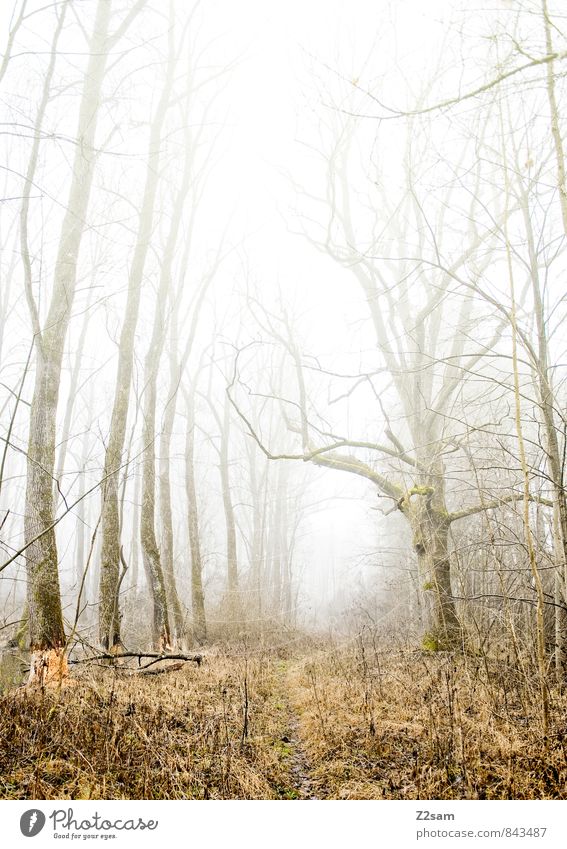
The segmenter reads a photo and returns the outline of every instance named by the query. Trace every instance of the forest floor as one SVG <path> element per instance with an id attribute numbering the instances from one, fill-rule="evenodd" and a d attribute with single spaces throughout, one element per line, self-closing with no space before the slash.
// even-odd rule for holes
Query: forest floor
<path id="1" fill-rule="evenodd" d="M 540 702 L 536 683 L 507 664 L 445 654 L 433 655 L 401 648 L 381 649 L 375 642 L 353 641 L 347 648 L 298 640 L 295 651 L 237 645 L 208 649 L 203 664 L 150 676 L 126 668 L 76 667 L 64 686 L 35 692 L 24 688 L 4 693 L 0 699 L 0 798 L 9 799 L 427 799 L 536 799 L 567 798 L 567 694 L 551 691 L 551 718 L 547 736 L 542 735 Z"/>

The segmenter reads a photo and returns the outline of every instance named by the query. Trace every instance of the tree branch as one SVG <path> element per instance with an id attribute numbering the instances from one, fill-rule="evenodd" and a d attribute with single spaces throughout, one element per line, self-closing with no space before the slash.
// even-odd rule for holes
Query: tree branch
<path id="1" fill-rule="evenodd" d="M 523 501 L 524 494 L 517 495 L 515 494 L 481 504 L 476 505 L 462 510 L 449 513 L 448 518 L 449 523 L 492 509 L 496 509 L 504 505 L 518 501 Z M 549 507 L 554 507 L 552 500 L 530 495 L 529 501 Z"/>
<path id="2" fill-rule="evenodd" d="M 139 13 L 147 4 L 147 0 L 139 0 L 130 10 L 116 30 L 108 39 L 108 49 L 111 50 L 125 34 L 133 21 Z"/>
<path id="3" fill-rule="evenodd" d="M 458 104 L 484 93 L 498 86 L 505 81 L 531 68 L 546 65 L 555 61 L 567 58 L 567 51 L 554 52 L 533 60 L 500 74 L 491 80 L 463 94 L 455 96 L 423 108 L 409 111 L 397 110 L 386 105 L 368 91 L 364 92 L 379 106 L 391 115 L 375 115 L 359 116 L 378 119 L 409 117 L 424 115 L 436 111 Z M 356 113 L 347 112 L 347 114 L 356 115 Z"/>
<path id="4" fill-rule="evenodd" d="M 203 660 L 203 656 L 199 654 L 194 655 L 180 654 L 170 654 L 135 652 L 121 652 L 116 654 L 106 653 L 86 658 L 68 661 L 72 664 L 92 662 L 99 660 L 110 660 L 132 658 L 137 658 L 139 661 L 145 658 L 152 658 L 154 663 L 163 660 L 174 660 L 191 661 L 196 663 L 200 666 Z"/>
<path id="5" fill-rule="evenodd" d="M 260 449 L 269 460 L 290 460 L 310 462 L 323 467 L 337 469 L 361 476 L 371 481 L 385 494 L 397 500 L 404 496 L 404 489 L 379 473 L 363 462 L 349 455 L 330 454 L 338 448 L 345 447 L 373 447 L 368 443 L 351 443 L 346 440 L 341 440 L 326 446 L 320 447 L 297 454 L 274 454 L 266 447 L 250 421 L 237 404 L 232 395 L 232 391 L 237 377 L 238 357 L 241 351 L 237 352 L 232 380 L 226 389 L 228 398 L 235 411 Z"/>

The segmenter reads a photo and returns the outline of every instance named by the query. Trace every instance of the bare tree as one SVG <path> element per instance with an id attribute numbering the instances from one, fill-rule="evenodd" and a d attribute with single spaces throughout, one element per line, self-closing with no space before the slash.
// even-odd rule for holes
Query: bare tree
<path id="1" fill-rule="evenodd" d="M 99 637 L 103 648 L 110 650 L 121 645 L 119 605 L 117 595 L 120 576 L 120 542 L 121 536 L 118 498 L 119 478 L 128 414 L 136 332 L 146 259 L 152 235 L 155 200 L 160 173 L 161 144 L 165 118 L 170 102 L 176 65 L 176 52 L 172 25 L 168 37 L 168 57 L 165 78 L 151 124 L 148 146 L 146 175 L 135 246 L 129 273 L 128 294 L 120 338 L 114 400 L 104 466 L 102 497 L 103 506 L 101 531 L 102 545 L 100 579 Z"/>
<path id="2" fill-rule="evenodd" d="M 207 638 L 207 628 L 204 598 L 202 573 L 203 569 L 199 525 L 199 514 L 195 482 L 194 455 L 194 433 L 195 429 L 194 392 L 185 392 L 185 403 L 187 419 L 186 430 L 185 459 L 185 479 L 188 513 L 188 524 L 189 542 L 191 557 L 191 593 L 194 637 L 199 644 L 203 644 Z"/>
<path id="3" fill-rule="evenodd" d="M 101 0 L 97 3 L 95 20 L 89 48 L 89 59 L 84 78 L 77 130 L 77 143 L 72 169 L 72 177 L 55 266 L 51 301 L 42 327 L 31 289 L 30 271 L 26 270 L 26 290 L 33 323 L 37 357 L 34 394 L 31 402 L 27 470 L 25 535 L 28 578 L 28 600 L 30 615 L 30 640 L 32 651 L 31 678 L 41 680 L 63 671 L 63 648 L 65 644 L 59 586 L 57 546 L 53 526 L 53 479 L 55 467 L 56 417 L 63 348 L 75 291 L 77 263 L 86 216 L 95 160 L 94 146 L 100 100 L 107 59 L 112 40 L 108 33 L 111 4 Z M 26 244 L 25 227 L 27 211 L 22 207 L 22 242 L 25 269 Z M 44 85 L 44 104 L 49 96 L 50 74 Z M 29 171 L 25 186 L 32 184 Z M 31 167 L 35 168 L 33 158 L 37 151 L 32 151 Z M 62 24 L 62 13 L 59 14 L 59 29 Z"/>

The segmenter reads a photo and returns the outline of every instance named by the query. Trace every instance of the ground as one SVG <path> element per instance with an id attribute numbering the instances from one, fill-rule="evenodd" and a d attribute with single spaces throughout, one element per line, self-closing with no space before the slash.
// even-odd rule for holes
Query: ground
<path id="1" fill-rule="evenodd" d="M 328 642 L 298 641 L 294 651 L 241 643 L 208 650 L 204 664 L 148 676 L 135 671 L 78 665 L 62 688 L 10 690 L 0 698 L 0 797 L 6 799 L 300 799 L 567 798 L 567 698 L 558 691 L 552 693 L 552 726 L 543 738 L 536 688 L 505 664 L 444 654 L 432 655 L 402 647 L 388 649 L 357 639 L 339 648 Z"/>

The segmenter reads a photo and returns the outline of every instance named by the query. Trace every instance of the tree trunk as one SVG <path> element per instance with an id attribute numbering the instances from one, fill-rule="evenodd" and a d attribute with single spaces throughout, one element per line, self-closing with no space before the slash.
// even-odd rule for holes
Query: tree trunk
<path id="1" fill-rule="evenodd" d="M 145 379 L 143 441 L 144 446 L 141 521 L 141 539 L 143 555 L 152 578 L 151 586 L 154 609 L 154 639 L 158 647 L 170 646 L 171 640 L 169 617 L 169 598 L 177 601 L 177 637 L 182 638 L 183 621 L 176 591 L 171 546 L 167 577 L 163 569 L 155 531 L 156 459 L 155 460 L 157 388 L 158 373 L 166 335 L 166 323 L 165 306 L 171 290 L 172 268 L 184 206 L 190 184 L 191 164 L 190 150 L 187 143 L 182 179 L 175 197 L 169 231 L 161 262 L 160 281 L 157 294 L 152 333 L 145 361 L 144 375 Z"/>
<path id="2" fill-rule="evenodd" d="M 79 379 L 90 318 L 90 312 L 94 289 L 94 271 L 80 334 L 78 345 L 74 358 L 63 424 L 59 441 L 60 446 L 55 477 L 54 504 L 54 509 L 57 510 L 60 494 L 63 490 L 62 481 L 65 471 L 65 465 L 72 421 L 79 384 Z"/>
<path id="3" fill-rule="evenodd" d="M 139 539 L 140 535 L 139 530 L 140 519 L 141 481 L 140 475 L 136 472 L 134 485 L 134 489 L 132 509 L 132 532 L 130 550 L 131 573 L 130 576 L 130 586 L 133 590 L 134 602 L 136 601 L 138 591 L 139 569 Z"/>
<path id="4" fill-rule="evenodd" d="M 226 396 L 222 425 L 220 453 L 220 470 L 223 502 L 225 517 L 227 549 L 227 583 L 228 621 L 229 629 L 233 629 L 236 623 L 242 616 L 239 593 L 236 525 L 231 490 L 229 466 L 230 403 Z"/>
<path id="5" fill-rule="evenodd" d="M 85 567 L 86 549 L 86 523 L 87 517 L 85 493 L 86 491 L 86 482 L 89 435 L 89 431 L 85 429 L 82 440 L 81 467 L 81 480 L 79 492 L 79 496 L 80 500 L 77 506 L 77 530 L 75 554 L 75 577 L 78 593 L 78 607 L 80 607 L 82 593 L 83 575 Z M 92 392 L 90 392 L 91 408 L 92 410 Z"/>
<path id="6" fill-rule="evenodd" d="M 72 181 L 56 259 L 52 297 L 41 336 L 36 339 L 37 358 L 35 384 L 30 413 L 25 517 L 24 526 L 28 583 L 28 600 L 30 615 L 30 644 L 32 652 L 30 680 L 45 683 L 65 672 L 64 646 L 65 642 L 60 595 L 57 547 L 54 526 L 53 482 L 55 463 L 56 419 L 63 349 L 75 292 L 77 264 L 88 205 L 95 159 L 94 144 L 101 91 L 107 60 L 106 42 L 111 3 L 99 0 L 91 43 L 80 108 Z"/>
<path id="7" fill-rule="evenodd" d="M 546 71 L 546 87 L 550 112 L 550 127 L 554 145 L 557 171 L 557 180 L 564 232 L 567 237 L 567 190 L 565 157 L 555 87 L 555 64 L 553 60 L 547 62 Z M 552 26 L 548 10 L 547 0 L 542 0 L 542 10 L 547 56 L 553 55 Z"/>
<path id="8" fill-rule="evenodd" d="M 155 517 L 154 495 L 155 477 L 155 455 L 153 450 L 145 452 L 147 459 L 145 463 L 142 487 L 142 501 L 140 527 L 140 536 L 143 558 L 153 603 L 153 642 L 157 651 L 162 651 L 171 648 L 171 639 L 165 582 L 161 566 L 160 555 L 155 535 L 154 521 Z"/>
<path id="9" fill-rule="evenodd" d="M 451 568 L 448 539 L 450 524 L 446 510 L 436 502 L 433 486 L 415 486 L 406 493 L 399 506 L 409 522 L 413 536 L 412 542 L 418 558 L 418 565 L 425 593 L 425 631 L 423 639 L 423 648 L 434 651 L 455 649 L 462 645 L 463 639 L 462 629 L 457 614 L 451 588 Z"/>
<path id="10" fill-rule="evenodd" d="M 281 536 L 279 527 L 278 512 L 278 499 L 276 495 L 271 506 L 271 517 L 269 525 L 269 542 L 268 549 L 269 553 L 270 577 L 270 583 L 271 609 L 274 620 L 278 621 L 280 616 L 281 606 Z M 280 479 L 278 475 L 278 489 Z"/>
<path id="11" fill-rule="evenodd" d="M 161 347 L 156 337 L 161 330 L 164 318 L 160 305 L 166 295 L 159 288 L 152 339 L 146 356 L 144 410 L 143 443 L 145 447 L 143 458 L 142 493 L 140 525 L 140 538 L 144 562 L 153 604 L 153 641 L 157 651 L 171 648 L 171 639 L 166 585 L 155 530 L 155 501 L 156 479 L 155 438 L 155 419 L 157 388 L 157 372 Z"/>
<path id="12" fill-rule="evenodd" d="M 202 579 L 202 563 L 198 517 L 198 508 L 195 484 L 194 461 L 194 398 L 192 393 L 186 396 L 187 406 L 187 423 L 185 456 L 186 462 L 186 474 L 185 478 L 188 509 L 188 527 L 191 556 L 191 590 L 194 639 L 201 645 L 207 640 L 207 630 Z"/>
<path id="13" fill-rule="evenodd" d="M 170 466 L 170 454 L 176 406 L 176 401 L 180 378 L 174 346 L 174 328 L 176 328 L 175 316 L 172 316 L 172 344 L 170 354 L 170 376 L 166 407 L 160 441 L 159 480 L 159 494 L 161 529 L 161 547 L 162 563 L 175 642 L 182 647 L 185 635 L 185 620 L 176 585 L 175 572 L 173 520 L 171 501 Z"/>
<path id="14" fill-rule="evenodd" d="M 567 581 L 567 564 L 565 554 L 565 543 L 562 535 L 557 502 L 554 507 L 553 524 L 553 535 L 555 562 L 554 584 L 555 620 L 554 624 L 555 638 L 555 648 L 554 657 L 556 678 L 560 684 L 564 683 L 566 667 L 567 611 L 567 595 L 566 591 Z"/>
<path id="15" fill-rule="evenodd" d="M 120 625 L 119 606 L 117 597 L 120 573 L 120 553 L 121 535 L 118 493 L 120 468 L 122 461 L 129 405 L 135 338 L 145 263 L 152 232 L 154 207 L 160 168 L 161 133 L 169 102 L 175 65 L 173 47 L 170 39 L 169 59 L 166 79 L 151 126 L 145 184 L 136 243 L 130 271 L 127 302 L 120 340 L 118 366 L 110 428 L 104 468 L 104 484 L 102 488 L 102 545 L 100 579 L 99 638 L 104 649 L 108 650 L 120 645 Z"/>
<path id="16" fill-rule="evenodd" d="M 263 572 L 262 568 L 264 547 L 264 530 L 266 509 L 265 484 L 268 471 L 266 466 L 263 477 L 259 479 L 257 467 L 257 449 L 255 443 L 249 442 L 247 446 L 249 461 L 250 479 L 252 506 L 252 533 L 250 563 L 251 584 L 253 601 L 252 611 L 259 624 L 262 616 L 262 586 Z"/>
<path id="17" fill-rule="evenodd" d="M 521 196 L 521 205 L 526 233 L 530 262 L 531 284 L 537 333 L 537 357 L 533 365 L 534 375 L 538 393 L 543 425 L 547 470 L 552 485 L 554 506 L 553 533 L 556 567 L 554 593 L 558 602 L 564 604 L 566 598 L 567 560 L 567 501 L 565 496 L 563 460 L 558 434 L 559 430 L 556 421 L 557 398 L 553 385 L 553 371 L 549 365 L 549 345 L 539 264 L 527 193 L 522 189 Z M 555 608 L 555 662 L 557 675 L 561 676 L 561 670 L 564 666 L 563 651 L 562 647 L 567 637 L 567 616 L 561 608 Z"/>

